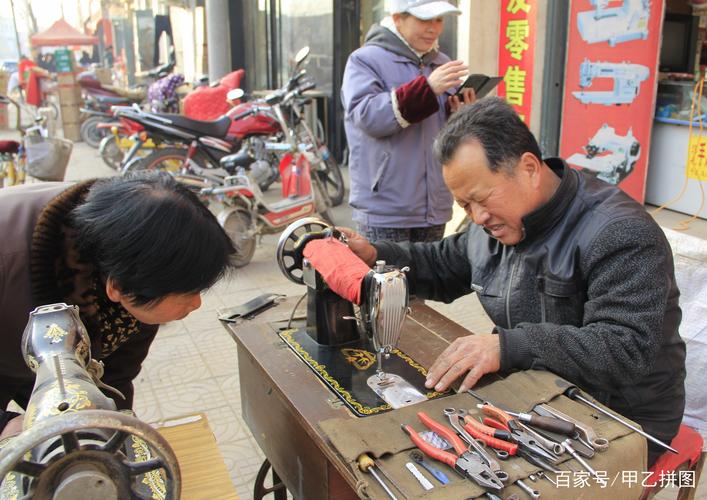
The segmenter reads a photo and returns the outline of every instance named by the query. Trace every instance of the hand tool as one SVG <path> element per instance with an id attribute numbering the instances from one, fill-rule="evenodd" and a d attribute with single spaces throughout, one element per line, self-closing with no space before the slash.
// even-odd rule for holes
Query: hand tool
<path id="1" fill-rule="evenodd" d="M 623 425 L 645 437 L 647 439 L 673 453 L 678 454 L 678 451 L 632 424 L 620 418 L 584 397 L 578 387 L 573 386 L 565 390 L 564 394 L 571 399 L 580 401 L 586 404 L 596 410 L 615 420 Z"/>
<path id="2" fill-rule="evenodd" d="M 443 412 L 448 417 L 450 424 L 461 438 L 469 445 L 469 451 L 474 451 L 489 467 L 496 475 L 499 480 L 504 481 L 508 480 L 508 474 L 502 470 L 499 463 L 489 455 L 487 451 L 467 432 L 463 426 L 464 418 L 467 414 L 466 410 L 457 410 L 453 408 L 446 408 Z M 502 450 L 498 457 L 504 459 L 508 458 L 508 453 Z"/>
<path id="3" fill-rule="evenodd" d="M 563 413 L 550 405 L 544 404 L 539 404 L 534 407 L 534 411 L 541 415 L 551 416 L 575 423 L 576 433 L 572 438 L 584 447 L 591 450 L 604 451 L 608 449 L 609 443 L 607 439 L 599 437 L 592 427 L 577 420 Z M 588 458 L 592 458 L 593 454 L 583 454 L 579 448 L 578 452 Z"/>
<path id="4" fill-rule="evenodd" d="M 380 460 L 374 458 L 374 463 L 376 467 L 383 475 L 401 494 L 404 500 L 407 500 L 410 496 L 406 490 L 386 472 L 385 468 L 381 464 Z"/>
<path id="5" fill-rule="evenodd" d="M 487 426 L 505 430 L 511 433 L 513 441 L 517 443 L 519 451 L 524 451 L 553 462 L 558 458 L 553 453 L 547 450 L 530 434 L 522 427 L 518 421 L 499 408 L 494 406 L 487 402 L 479 406 L 484 414 L 491 418 L 485 418 L 483 423 Z"/>
<path id="6" fill-rule="evenodd" d="M 445 485 L 449 483 L 449 480 L 446 475 L 441 471 L 437 469 L 430 464 L 424 459 L 424 455 L 418 450 L 412 450 L 409 454 L 410 458 L 415 462 L 420 465 L 426 470 L 437 480 L 442 484 Z"/>
<path id="7" fill-rule="evenodd" d="M 405 466 L 412 474 L 426 491 L 430 490 L 434 488 L 433 484 L 425 477 L 422 474 L 412 462 L 406 462 Z"/>
<path id="8" fill-rule="evenodd" d="M 430 418 L 426 413 L 420 412 L 416 415 L 424 425 L 437 433 L 453 445 L 456 454 L 435 448 L 421 438 L 411 426 L 406 424 L 401 425 L 402 430 L 407 433 L 411 440 L 423 453 L 452 467 L 461 475 L 476 482 L 480 487 L 499 491 L 504 487 L 503 483 L 482 459 L 477 455 L 470 452 L 454 431 Z"/>
<path id="9" fill-rule="evenodd" d="M 365 473 L 367 472 L 371 474 L 378 482 L 384 490 L 387 493 L 391 500 L 397 500 L 397 498 L 384 482 L 378 475 L 375 470 L 375 464 L 369 455 L 364 453 L 360 455 L 357 459 L 357 463 L 360 470 Z"/>
<path id="10" fill-rule="evenodd" d="M 552 483 L 556 488 L 557 486 L 557 485 L 556 481 L 551 478 L 543 471 L 538 471 L 536 474 L 537 477 L 543 479 L 543 478 L 547 480 Z"/>
<path id="11" fill-rule="evenodd" d="M 541 495 L 539 491 L 533 488 L 528 485 L 523 481 L 520 479 L 516 480 L 516 485 L 520 488 L 526 493 L 534 500 L 537 500 Z"/>
<path id="12" fill-rule="evenodd" d="M 504 409 L 508 414 L 516 418 L 522 422 L 529 424 L 538 428 L 547 430 L 561 434 L 571 436 L 576 432 L 574 424 L 557 418 L 547 417 L 519 412 L 512 412 Z M 483 403 L 487 402 L 499 407 L 489 400 L 484 398 L 481 395 L 471 390 L 466 391 Z"/>
<path id="13" fill-rule="evenodd" d="M 562 472 L 547 461 L 524 449 L 520 448 L 518 444 L 514 442 L 512 434 L 507 430 L 490 427 L 476 421 L 467 415 L 465 428 L 471 435 L 480 440 L 485 444 L 492 447 L 501 447 L 511 455 L 516 455 L 521 457 L 530 463 L 548 471 L 558 474 Z"/>
<path id="14" fill-rule="evenodd" d="M 585 468 L 585 470 L 591 474 L 597 481 L 603 485 L 606 483 L 606 479 L 598 475 L 598 474 L 574 449 L 572 445 L 571 440 L 568 439 L 562 443 L 566 451 Z"/>
<path id="15" fill-rule="evenodd" d="M 547 437 L 536 431 L 529 426 L 519 421 L 519 425 L 524 429 L 534 438 L 536 439 L 539 444 L 556 455 L 561 455 L 565 451 L 563 445 L 558 442 L 551 439 Z"/>

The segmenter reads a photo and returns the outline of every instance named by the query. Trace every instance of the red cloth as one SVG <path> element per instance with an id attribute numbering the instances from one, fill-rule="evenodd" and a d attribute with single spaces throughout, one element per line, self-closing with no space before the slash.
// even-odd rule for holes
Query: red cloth
<path id="1" fill-rule="evenodd" d="M 420 75 L 413 80 L 399 87 L 395 90 L 400 113 L 405 120 L 411 123 L 416 123 L 421 121 L 433 114 L 439 109 L 439 104 L 437 98 L 424 75 Z"/>
<path id="2" fill-rule="evenodd" d="M 241 69 L 236 71 L 232 72 L 221 78 L 218 85 L 214 87 L 206 86 L 197 88 L 191 92 L 184 98 L 183 103 L 184 115 L 192 119 L 209 121 L 214 120 L 220 117 L 231 108 L 226 99 L 227 93 L 231 90 L 239 87 L 245 71 Z"/>
<path id="3" fill-rule="evenodd" d="M 28 83 L 26 91 L 27 92 L 26 99 L 27 104 L 35 106 L 40 106 L 42 99 L 41 87 L 40 80 L 40 76 L 36 73 L 30 70 L 28 77 Z"/>
<path id="4" fill-rule="evenodd" d="M 672 441 L 670 445 L 680 453 L 677 455 L 671 452 L 664 452 L 649 470 L 651 475 L 646 482 L 647 485 L 652 485 L 660 484 L 661 477 L 669 477 L 666 475 L 672 471 L 676 471 L 679 466 L 684 463 L 688 463 L 691 469 L 699 459 L 702 452 L 703 444 L 703 440 L 701 435 L 691 428 L 685 425 L 681 425 L 678 433 Z M 644 494 L 654 488 L 650 486 L 647 486 L 644 490 Z"/>
<path id="5" fill-rule="evenodd" d="M 351 251 L 349 247 L 340 241 L 332 238 L 326 238 L 311 241 L 305 246 L 304 255 L 332 290 L 343 298 L 358 305 L 361 300 L 361 285 L 365 276 L 370 270 L 367 264 Z"/>

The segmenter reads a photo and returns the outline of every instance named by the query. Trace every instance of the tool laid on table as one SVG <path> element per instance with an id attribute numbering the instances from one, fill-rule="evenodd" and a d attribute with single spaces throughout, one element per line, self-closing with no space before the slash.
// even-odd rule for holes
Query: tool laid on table
<path id="1" fill-rule="evenodd" d="M 539 404 L 534 407 L 533 411 L 541 415 L 550 416 L 568 421 L 574 423 L 576 430 L 575 435 L 571 436 L 576 441 L 575 446 L 581 454 L 588 458 L 592 458 L 594 449 L 601 452 L 607 450 L 610 442 L 607 439 L 599 437 L 592 427 L 571 417 L 551 406 L 546 404 Z M 588 449 L 589 453 L 582 453 L 580 445 Z"/>
<path id="2" fill-rule="evenodd" d="M 404 500 L 408 499 L 410 495 L 408 493 L 391 475 L 386 472 L 386 470 L 378 459 L 374 459 L 374 464 L 380 473 L 381 472 L 386 479 L 400 492 Z"/>
<path id="3" fill-rule="evenodd" d="M 421 466 L 426 470 L 438 481 L 442 484 L 445 485 L 449 483 L 448 477 L 441 471 L 433 466 L 424 459 L 423 453 L 418 450 L 412 450 L 409 454 L 410 458 L 416 463 Z"/>
<path id="4" fill-rule="evenodd" d="M 453 408 L 446 408 L 443 412 L 448 418 L 451 426 L 457 433 L 469 446 L 469 450 L 474 452 L 487 464 L 500 480 L 504 482 L 508 480 L 508 474 L 501 469 L 500 465 L 495 459 L 490 456 L 483 446 L 482 446 L 468 433 L 464 427 L 464 419 L 467 415 L 466 410 L 457 410 Z M 493 449 L 497 452 L 497 456 L 502 459 L 507 459 L 509 454 L 504 450 Z"/>
<path id="5" fill-rule="evenodd" d="M 416 431 L 408 424 L 401 425 L 402 430 L 407 433 L 414 444 L 425 454 L 452 467 L 462 476 L 473 481 L 483 488 L 499 491 L 504 487 L 503 483 L 482 459 L 477 455 L 469 451 L 462 441 L 454 431 L 430 418 L 425 412 L 418 412 L 418 418 L 425 426 L 439 434 L 452 445 L 456 454 L 435 448 L 420 437 Z"/>
<path id="6" fill-rule="evenodd" d="M 406 467 L 425 490 L 428 491 L 434 488 L 434 486 L 419 470 L 412 462 L 406 462 Z"/>
<path id="7" fill-rule="evenodd" d="M 547 417 L 519 412 L 519 413 L 514 412 L 503 409 L 505 412 L 523 422 L 539 428 L 565 435 L 572 436 L 576 431 L 574 424 L 564 420 L 552 417 Z M 484 397 L 470 389 L 466 391 L 483 403 L 489 403 L 499 408 L 502 408 Z"/>
<path id="8" fill-rule="evenodd" d="M 541 494 L 539 491 L 533 488 L 520 479 L 519 479 L 514 483 L 520 488 L 534 500 L 540 499 Z"/>
<path id="9" fill-rule="evenodd" d="M 377 473 L 375 464 L 373 460 L 370 456 L 364 453 L 360 455 L 357 459 L 357 463 L 358 467 L 362 472 L 366 473 L 370 473 L 376 480 L 388 495 L 391 500 L 397 500 L 397 498 L 394 494 Z"/>
<path id="10" fill-rule="evenodd" d="M 638 427 L 622 419 L 586 398 L 582 394 L 579 388 L 575 386 L 572 386 L 565 390 L 564 394 L 571 399 L 580 401 L 607 416 L 645 437 L 645 438 L 675 454 L 679 454 L 677 450 L 647 433 Z"/>
<path id="11" fill-rule="evenodd" d="M 591 474 L 599 483 L 604 484 L 606 483 L 606 479 L 600 476 L 575 450 L 572 445 L 571 440 L 567 439 L 562 444 L 565 450 L 578 462 L 583 466 L 585 470 Z"/>

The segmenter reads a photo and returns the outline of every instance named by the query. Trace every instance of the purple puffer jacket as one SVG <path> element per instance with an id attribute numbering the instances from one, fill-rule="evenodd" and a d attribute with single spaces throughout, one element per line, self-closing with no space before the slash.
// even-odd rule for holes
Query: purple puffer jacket
<path id="1" fill-rule="evenodd" d="M 178 112 L 178 105 L 179 101 L 176 90 L 184 81 L 184 76 L 180 74 L 171 74 L 156 81 L 149 86 L 147 94 L 151 112 Z"/>

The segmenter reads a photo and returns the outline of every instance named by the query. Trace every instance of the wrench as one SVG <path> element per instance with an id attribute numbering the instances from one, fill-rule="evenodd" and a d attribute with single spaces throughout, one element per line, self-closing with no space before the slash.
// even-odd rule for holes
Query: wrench
<path id="1" fill-rule="evenodd" d="M 516 485 L 520 488 L 526 493 L 534 500 L 538 499 L 541 495 L 539 491 L 534 489 L 528 485 L 523 481 L 519 478 L 516 482 Z"/>
<path id="2" fill-rule="evenodd" d="M 585 468 L 585 470 L 591 474 L 599 483 L 604 484 L 606 483 L 606 479 L 600 477 L 596 471 L 579 455 L 573 447 L 570 439 L 566 439 L 562 444 L 564 445 L 566 451 Z"/>

